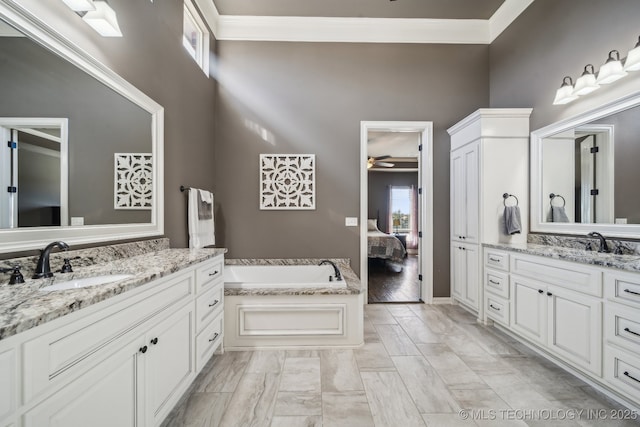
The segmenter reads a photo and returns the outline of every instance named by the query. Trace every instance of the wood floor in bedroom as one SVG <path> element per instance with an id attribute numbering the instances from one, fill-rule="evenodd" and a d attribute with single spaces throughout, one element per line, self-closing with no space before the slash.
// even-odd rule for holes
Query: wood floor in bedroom
<path id="1" fill-rule="evenodd" d="M 565 427 L 637 426 L 639 413 L 626 412 L 582 381 L 532 352 L 526 347 L 495 329 L 477 323 L 475 317 L 456 306 L 413 304 L 376 304 L 365 306 L 364 330 L 365 345 L 357 349 L 302 350 L 291 351 L 281 350 L 230 352 L 214 356 L 195 381 L 191 390 L 165 421 L 164 427 L 406 427 L 505 426 L 524 427 L 561 426 Z M 612 419 L 626 414 L 627 420 Z"/>
<path id="2" fill-rule="evenodd" d="M 418 280 L 418 255 L 408 255 L 404 262 L 404 267 L 401 273 L 395 272 L 386 265 L 384 260 L 376 259 L 369 259 L 368 268 L 368 303 L 399 303 L 416 302 L 420 301 L 420 283 Z"/>

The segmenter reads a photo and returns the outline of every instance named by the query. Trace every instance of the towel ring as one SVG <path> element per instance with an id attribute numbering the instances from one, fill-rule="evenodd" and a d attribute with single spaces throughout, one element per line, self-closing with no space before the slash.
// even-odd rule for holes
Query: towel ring
<path id="1" fill-rule="evenodd" d="M 519 201 L 517 197 L 515 195 L 507 193 L 505 193 L 502 195 L 503 199 L 503 204 L 506 208 L 506 201 L 509 197 L 513 197 L 516 201 L 516 205 L 514 206 L 518 206 L 519 205 Z"/>
<path id="2" fill-rule="evenodd" d="M 550 196 L 550 206 L 554 206 L 553 205 L 552 203 L 555 198 L 558 197 L 562 199 L 563 203 L 562 207 L 565 207 L 566 205 L 566 201 L 564 197 L 558 194 L 550 193 L 549 198 Z"/>

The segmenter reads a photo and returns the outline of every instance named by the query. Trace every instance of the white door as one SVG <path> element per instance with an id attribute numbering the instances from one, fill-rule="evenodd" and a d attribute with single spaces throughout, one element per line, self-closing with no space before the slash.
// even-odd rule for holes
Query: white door
<path id="1" fill-rule="evenodd" d="M 540 344 L 546 345 L 547 325 L 547 305 L 546 286 L 512 275 L 511 278 L 511 328 L 516 332 Z"/>
<path id="2" fill-rule="evenodd" d="M 464 155 L 465 181 L 465 196 L 466 200 L 465 211 L 465 226 L 466 230 L 464 236 L 464 241 L 470 243 L 479 243 L 479 177 L 478 154 L 478 143 L 473 143 L 466 147 Z"/>
<path id="3" fill-rule="evenodd" d="M 479 267 L 479 249 L 478 245 L 464 245 L 462 251 L 465 257 L 465 300 L 471 307 L 477 310 L 479 309 L 479 278 L 480 274 Z"/>
<path id="4" fill-rule="evenodd" d="M 466 233 L 466 201 L 465 188 L 466 184 L 465 179 L 465 163 L 464 150 L 460 149 L 453 152 L 451 156 L 450 172 L 451 174 L 451 204 L 452 214 L 451 239 L 461 241 Z"/>
<path id="5" fill-rule="evenodd" d="M 597 299 L 566 290 L 553 287 L 548 287 L 547 292 L 549 316 L 548 323 L 548 347 L 553 351 L 573 363 L 583 367 L 598 375 L 602 373 L 601 359 L 602 361 L 602 303 Z"/>

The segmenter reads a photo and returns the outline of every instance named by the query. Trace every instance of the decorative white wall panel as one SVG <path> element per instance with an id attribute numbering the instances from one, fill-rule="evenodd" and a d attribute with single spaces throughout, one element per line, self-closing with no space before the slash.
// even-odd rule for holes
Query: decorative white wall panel
<path id="1" fill-rule="evenodd" d="M 152 175 L 153 177 L 153 161 L 152 154 L 146 153 L 115 153 L 114 172 L 115 176 L 114 183 L 114 208 L 119 210 L 128 209 L 136 210 L 152 208 L 153 196 Z"/>
<path id="2" fill-rule="evenodd" d="M 286 154 L 268 155 L 263 153 L 260 157 L 260 209 L 265 210 L 315 210 L 315 155 L 311 154 L 304 155 Z"/>

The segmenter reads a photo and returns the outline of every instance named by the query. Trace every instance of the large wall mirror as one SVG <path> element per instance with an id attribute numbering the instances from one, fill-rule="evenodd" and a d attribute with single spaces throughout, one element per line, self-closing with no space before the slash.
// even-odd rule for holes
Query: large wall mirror
<path id="1" fill-rule="evenodd" d="M 532 231 L 567 234 L 585 234 L 591 231 L 598 231 L 608 236 L 635 238 L 640 238 L 640 191 L 638 187 L 640 172 L 636 162 L 640 157 L 640 93 L 618 100 L 577 116 L 532 132 L 531 145 L 531 176 L 532 182 L 531 217 Z"/>
<path id="2" fill-rule="evenodd" d="M 163 234 L 163 108 L 102 64 L 56 33 L 20 6 L 13 3 L 0 3 L 0 79 L 2 90 L 0 101 L 0 133 L 5 149 L 0 150 L 0 253 L 40 248 L 54 239 L 62 239 L 71 244 L 87 243 L 154 236 Z"/>

